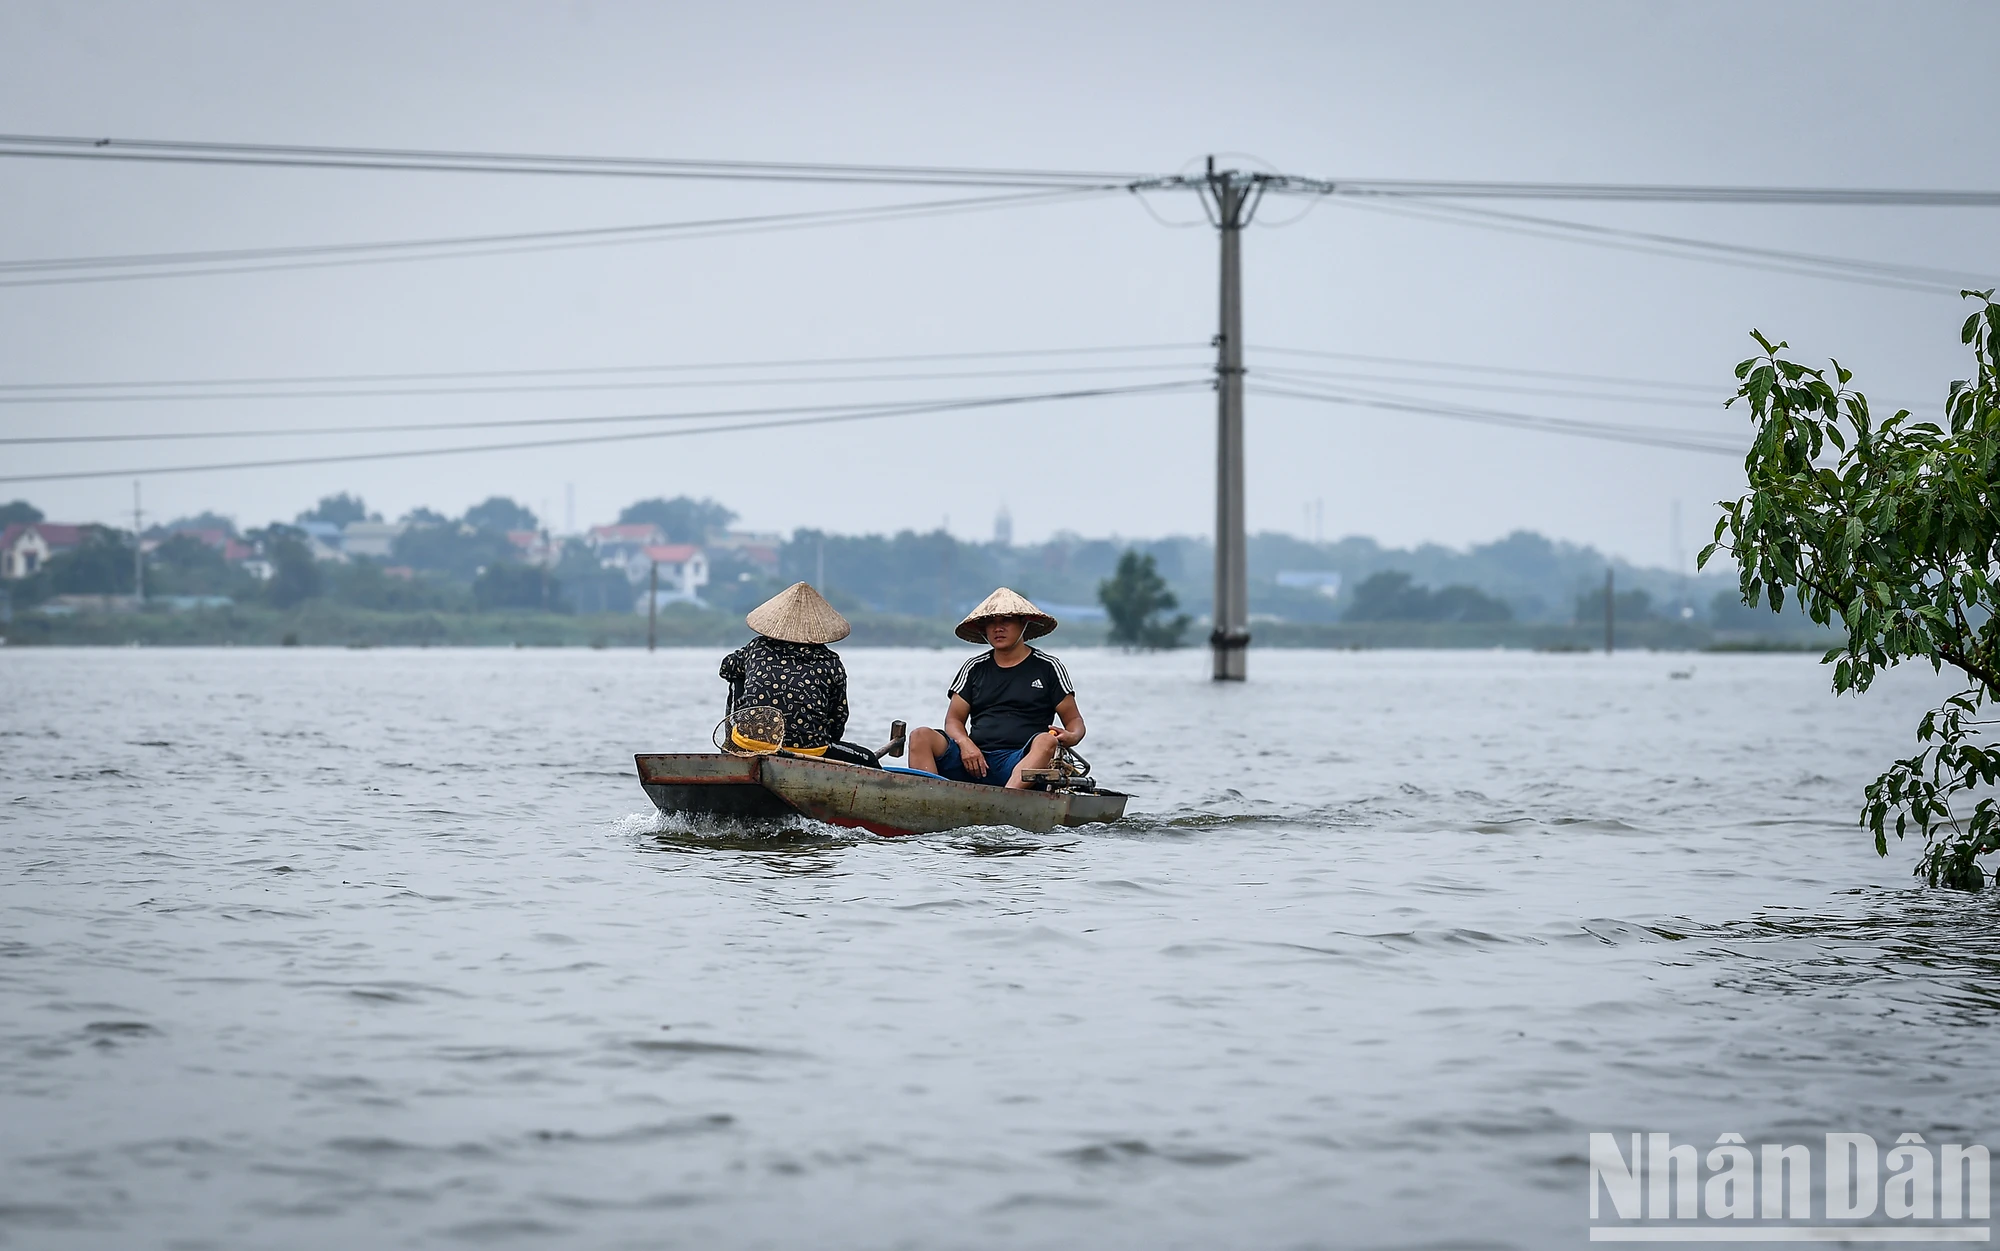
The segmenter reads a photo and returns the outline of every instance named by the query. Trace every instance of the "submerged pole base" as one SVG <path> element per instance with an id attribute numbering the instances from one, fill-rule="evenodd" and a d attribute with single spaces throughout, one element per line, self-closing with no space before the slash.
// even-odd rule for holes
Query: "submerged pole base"
<path id="1" fill-rule="evenodd" d="M 1220 681 L 1243 681 L 1247 679 L 1247 650 L 1251 635 L 1247 632 L 1228 632 L 1217 630 L 1210 635 L 1213 663 L 1213 679 Z"/>

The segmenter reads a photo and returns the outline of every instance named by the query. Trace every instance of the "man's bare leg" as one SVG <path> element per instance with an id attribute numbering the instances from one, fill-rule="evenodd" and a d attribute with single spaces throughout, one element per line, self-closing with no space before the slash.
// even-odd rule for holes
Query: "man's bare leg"
<path id="1" fill-rule="evenodd" d="M 1027 789 L 1023 774 L 1030 770 L 1047 768 L 1054 759 L 1057 749 L 1055 736 L 1046 733 L 1038 735 L 1032 740 L 1026 753 L 1016 767 L 1006 784 L 1008 789 Z"/>
<path id="2" fill-rule="evenodd" d="M 910 733 L 907 742 L 909 767 L 931 773 L 938 773 L 936 761 L 947 749 L 948 741 L 942 732 L 928 727 L 920 727 Z"/>

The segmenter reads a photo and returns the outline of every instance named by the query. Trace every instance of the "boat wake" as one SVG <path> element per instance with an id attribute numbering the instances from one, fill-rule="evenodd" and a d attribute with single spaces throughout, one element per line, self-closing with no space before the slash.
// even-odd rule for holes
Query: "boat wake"
<path id="1" fill-rule="evenodd" d="M 848 829 L 801 816 L 778 819 L 656 812 L 629 814 L 612 823 L 613 832 L 627 839 L 644 839 L 663 846 L 700 850 L 763 851 L 804 847 L 821 847 L 859 842 L 875 837 L 863 831 Z"/>

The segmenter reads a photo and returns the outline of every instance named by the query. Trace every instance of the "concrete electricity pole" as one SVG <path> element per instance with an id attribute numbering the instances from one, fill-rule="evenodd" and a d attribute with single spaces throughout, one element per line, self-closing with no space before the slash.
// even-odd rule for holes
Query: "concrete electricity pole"
<path id="1" fill-rule="evenodd" d="M 1220 297 L 1216 391 L 1218 402 L 1214 603 L 1210 640 L 1214 679 L 1241 681 L 1247 677 L 1247 648 L 1250 641 L 1247 592 L 1247 545 L 1245 524 L 1244 385 L 1241 273 L 1241 236 L 1263 196 L 1265 181 L 1238 171 L 1217 171 L 1210 156 L 1202 185 L 1204 205 L 1220 234 Z"/>
<path id="2" fill-rule="evenodd" d="M 133 484 L 134 488 L 134 556 L 135 602 L 143 606 L 145 596 L 141 496 L 140 482 L 136 479 Z"/>

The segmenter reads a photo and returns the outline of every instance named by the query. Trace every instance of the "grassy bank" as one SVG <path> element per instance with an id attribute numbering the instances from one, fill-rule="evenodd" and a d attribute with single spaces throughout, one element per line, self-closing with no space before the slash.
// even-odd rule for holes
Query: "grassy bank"
<path id="1" fill-rule="evenodd" d="M 12 645 L 283 646 L 425 646 L 644 647 L 648 622 L 636 614 L 568 615 L 522 612 L 448 613 L 388 613 L 310 601 L 293 611 L 243 605 L 200 611 L 81 612 L 67 615 L 19 614 L 0 633 Z M 1521 623 L 1334 623 L 1258 622 L 1253 627 L 1254 647 L 1358 649 L 1403 648 L 1589 651 L 1603 647 L 1602 627 Z M 1695 622 L 1656 620 L 1619 625 L 1616 646 L 1635 650 L 1820 651 L 1832 645 L 1832 635 L 1792 636 L 1717 632 Z M 660 614 L 657 639 L 662 646 L 735 646 L 748 637 L 740 615 L 675 606 Z M 855 613 L 851 646 L 955 646 L 948 621 L 884 614 Z M 1106 640 L 1102 622 L 1066 625 L 1053 646 L 1101 646 Z M 1189 631 L 1189 645 L 1202 646 L 1201 631 Z"/>
<path id="2" fill-rule="evenodd" d="M 524 612 L 446 613 L 386 613 L 311 601 L 289 611 L 250 606 L 179 612 L 160 610 L 118 613 L 19 614 L 0 630 L 9 645 L 286 646 L 424 646 L 645 647 L 648 621 L 637 614 L 570 615 Z M 656 635 L 661 646 L 735 646 L 748 636 L 740 616 L 674 606 L 661 614 Z M 951 638 L 944 623 L 885 615 L 857 614 L 853 621 L 856 644 L 880 646 L 941 644 Z"/>

